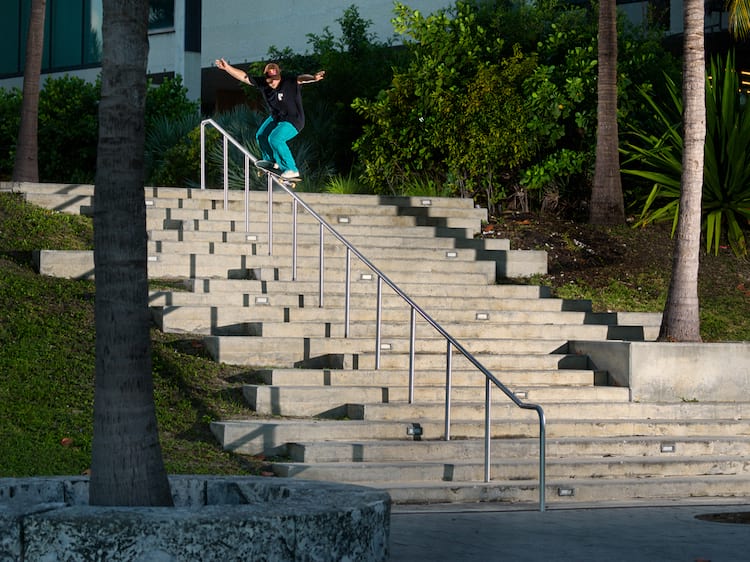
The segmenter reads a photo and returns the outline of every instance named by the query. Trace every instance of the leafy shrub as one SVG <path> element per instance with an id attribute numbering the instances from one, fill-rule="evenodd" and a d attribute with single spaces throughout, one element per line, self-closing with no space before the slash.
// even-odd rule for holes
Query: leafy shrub
<path id="1" fill-rule="evenodd" d="M 543 207 L 554 197 L 557 209 L 575 209 L 588 198 L 595 157 L 597 89 L 597 23 L 595 10 L 552 0 L 534 4 L 513 1 L 496 3 L 465 1 L 426 17 L 397 2 L 395 29 L 408 38 L 409 66 L 395 74 L 390 87 L 369 99 L 358 98 L 353 105 L 366 123 L 354 147 L 361 160 L 365 179 L 376 192 L 398 193 L 401 184 L 416 178 L 448 185 L 455 194 L 474 197 L 489 208 L 501 204 L 527 210 L 530 202 Z M 618 40 L 621 63 L 618 67 L 618 108 L 620 120 L 643 122 L 652 119 L 640 97 L 634 95 L 637 85 L 657 90 L 664 69 L 674 72 L 677 67 L 652 30 L 633 29 L 620 20 Z"/>
<path id="2" fill-rule="evenodd" d="M 159 126 L 165 121 L 179 121 L 193 117 L 199 117 L 199 102 L 189 100 L 187 88 L 182 84 L 182 76 L 178 75 L 173 78 L 166 77 L 157 87 L 150 83 L 147 92 L 145 106 L 145 119 L 147 132 L 153 127 Z"/>
<path id="3" fill-rule="evenodd" d="M 96 152 L 98 137 L 98 104 L 100 97 L 100 84 L 87 82 L 81 78 L 66 75 L 58 78 L 50 78 L 46 80 L 40 93 L 38 141 L 39 151 L 39 175 L 41 181 L 81 183 L 93 183 L 96 164 Z"/>
<path id="4" fill-rule="evenodd" d="M 504 193 L 502 183 L 512 169 L 528 156 L 531 141 L 525 133 L 526 115 L 518 85 L 533 69 L 534 62 L 516 49 L 499 63 L 493 61 L 504 46 L 501 39 L 492 40 L 478 18 L 473 5 L 459 3 L 454 14 L 442 9 L 427 17 L 397 3 L 396 29 L 410 37 L 411 63 L 407 69 L 395 75 L 390 89 L 373 101 L 358 99 L 353 106 L 367 122 L 363 135 L 354 145 L 364 164 L 364 177 L 376 192 L 398 193 L 400 184 L 416 179 L 449 184 L 456 193 L 472 196 L 486 190 L 488 200 L 495 200 L 495 192 Z"/>
<path id="5" fill-rule="evenodd" d="M 22 100 L 22 94 L 19 89 L 15 88 L 10 90 L 0 89 L 0 178 L 6 179 L 10 179 L 14 167 L 15 149 L 17 136 L 19 131 L 20 121 L 20 115 Z"/>
<path id="6" fill-rule="evenodd" d="M 147 183 L 151 185 L 164 186 L 175 186 L 200 185 L 200 116 L 196 113 L 189 113 L 177 118 L 171 119 L 165 116 L 158 117 L 153 120 L 147 132 L 146 141 L 146 151 Z"/>
<path id="7" fill-rule="evenodd" d="M 747 255 L 747 246 L 743 230 L 750 219 L 750 154 L 746 151 L 750 140 L 750 109 L 739 89 L 739 78 L 734 66 L 734 57 L 730 54 L 726 60 L 712 59 L 710 66 L 710 77 L 706 83 L 706 138 L 704 162 L 704 182 L 702 198 L 703 229 L 705 230 L 707 249 L 718 253 L 720 242 L 726 238 L 736 255 Z M 676 83 L 667 77 L 669 97 L 663 104 L 643 90 L 643 96 L 652 108 L 661 126 L 657 133 L 641 129 L 631 130 L 622 151 L 627 158 L 623 163 L 623 172 L 650 182 L 651 190 L 644 203 L 637 225 L 645 225 L 654 221 L 673 220 L 673 230 L 677 223 L 681 185 L 683 140 L 682 135 L 682 101 Z"/>

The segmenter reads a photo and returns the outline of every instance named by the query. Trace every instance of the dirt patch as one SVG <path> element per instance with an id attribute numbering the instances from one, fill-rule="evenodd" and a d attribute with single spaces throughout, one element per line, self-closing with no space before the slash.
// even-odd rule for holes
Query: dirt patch
<path id="1" fill-rule="evenodd" d="M 548 274 L 542 277 L 542 282 L 556 289 L 569 284 L 584 285 L 593 289 L 609 287 L 614 281 L 649 296 L 648 302 L 664 301 L 671 277 L 674 242 L 671 236 L 671 222 L 652 224 L 645 228 L 634 228 L 628 224 L 617 226 L 596 226 L 547 215 L 507 213 L 491 219 L 480 235 L 490 238 L 508 238 L 512 249 L 545 250 L 548 256 Z M 704 240 L 701 246 L 699 280 L 699 295 L 702 303 L 711 306 L 728 297 L 736 301 L 750 303 L 750 260 L 736 257 L 726 245 L 721 245 L 717 255 L 706 252 Z M 748 340 L 744 327 L 733 339 Z M 661 312 L 659 305 L 653 311 Z M 746 232 L 746 237 L 750 238 L 750 232 Z"/>
<path id="2" fill-rule="evenodd" d="M 596 226 L 562 219 L 549 215 L 542 216 L 529 214 L 509 213 L 493 219 L 484 229 L 483 236 L 493 238 L 509 238 L 512 249 L 543 250 L 548 253 L 548 278 L 553 287 L 573 281 L 580 281 L 594 288 L 608 285 L 612 279 L 628 280 L 642 273 L 671 269 L 673 242 L 670 236 L 670 224 L 654 225 L 644 229 L 624 225 L 611 227 Z"/>

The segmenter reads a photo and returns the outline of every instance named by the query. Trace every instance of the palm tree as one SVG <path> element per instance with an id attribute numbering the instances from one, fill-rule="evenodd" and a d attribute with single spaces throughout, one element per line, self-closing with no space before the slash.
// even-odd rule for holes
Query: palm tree
<path id="1" fill-rule="evenodd" d="M 144 118 L 148 45 L 148 0 L 103 0 L 103 52 L 94 214 L 96 296 L 95 305 L 96 340 L 94 426 L 89 502 L 93 505 L 142 506 L 172 506 L 172 499 L 159 443 L 153 393 L 148 295 L 146 217 L 144 194 Z"/>
<path id="2" fill-rule="evenodd" d="M 598 87 L 596 160 L 590 207 L 590 224 L 621 224 L 625 222 L 624 203 L 620 173 L 619 154 L 619 140 L 617 118 L 617 24 L 615 0 L 601 0 L 599 4 L 598 35 Z"/>
<path id="3" fill-rule="evenodd" d="M 44 25 L 46 6 L 46 0 L 32 0 L 26 48 L 21 115 L 12 179 L 19 182 L 23 181 L 34 182 L 39 181 L 38 164 L 38 112 L 41 68 L 44 40 Z"/>
<path id="4" fill-rule="evenodd" d="M 750 0 L 729 0 L 727 4 L 727 9 L 729 13 L 729 31 L 738 38 L 746 38 L 750 32 Z"/>
<path id="5" fill-rule="evenodd" d="M 701 341 L 698 290 L 698 279 L 701 224 L 701 199 L 702 195 L 706 128 L 704 26 L 704 4 L 702 0 L 686 0 L 684 4 L 683 103 L 684 138 L 682 164 L 681 191 L 671 279 L 658 340 L 663 341 Z"/>

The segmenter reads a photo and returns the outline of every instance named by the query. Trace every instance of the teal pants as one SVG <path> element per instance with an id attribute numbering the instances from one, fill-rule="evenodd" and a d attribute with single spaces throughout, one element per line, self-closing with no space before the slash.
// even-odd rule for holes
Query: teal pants
<path id="1" fill-rule="evenodd" d="M 260 147 L 262 158 L 278 164 L 281 172 L 282 173 L 288 170 L 299 172 L 296 163 L 287 143 L 298 134 L 297 130 L 291 123 L 282 121 L 274 121 L 273 117 L 268 117 L 261 125 L 255 135 Z"/>

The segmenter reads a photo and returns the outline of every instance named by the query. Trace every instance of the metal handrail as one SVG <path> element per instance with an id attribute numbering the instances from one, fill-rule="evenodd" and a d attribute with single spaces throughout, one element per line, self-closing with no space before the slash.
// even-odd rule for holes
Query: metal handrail
<path id="1" fill-rule="evenodd" d="M 292 198 L 293 212 L 293 234 L 292 279 L 296 280 L 297 219 L 299 205 L 319 223 L 319 307 L 324 307 L 324 264 L 323 241 L 326 230 L 346 247 L 345 328 L 345 337 L 349 336 L 350 271 L 352 254 L 377 276 L 377 300 L 375 356 L 375 370 L 380 368 L 382 301 L 382 282 L 386 283 L 410 308 L 409 394 L 407 399 L 410 404 L 414 402 L 414 385 L 416 314 L 433 327 L 446 341 L 446 389 L 445 412 L 445 441 L 450 440 L 450 416 L 452 381 L 452 350 L 456 350 L 485 376 L 485 429 L 484 472 L 485 482 L 490 482 L 491 404 L 491 383 L 501 390 L 517 407 L 536 411 L 539 419 L 539 511 L 545 511 L 546 463 L 546 421 L 544 411 L 540 405 L 524 402 L 497 378 L 425 311 L 418 305 L 391 280 L 293 191 L 271 174 L 267 174 L 268 192 L 269 255 L 272 255 L 272 208 L 273 186 L 277 185 Z M 205 189 L 204 138 L 204 126 L 211 124 L 224 135 L 224 178 L 225 206 L 227 199 L 227 139 L 240 149 L 245 156 L 246 169 L 245 190 L 246 228 L 249 224 L 247 212 L 249 195 L 248 160 L 255 162 L 256 158 L 237 142 L 213 120 L 207 119 L 201 123 L 201 189 Z"/>

